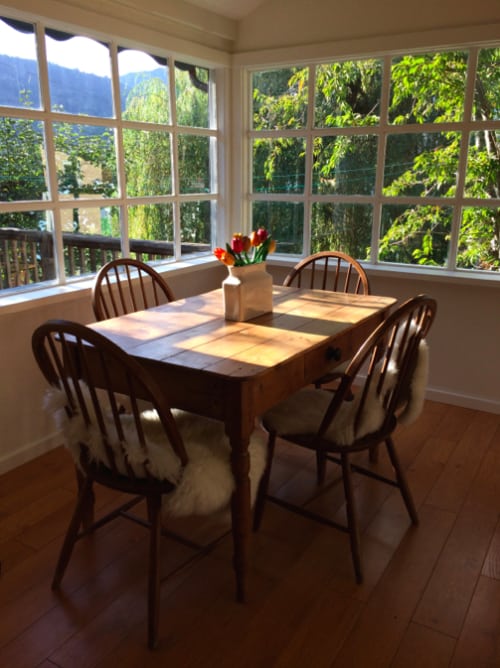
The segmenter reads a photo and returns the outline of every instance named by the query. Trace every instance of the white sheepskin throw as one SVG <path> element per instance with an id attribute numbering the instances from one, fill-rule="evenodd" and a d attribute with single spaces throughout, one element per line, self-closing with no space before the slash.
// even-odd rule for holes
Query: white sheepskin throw
<path id="1" fill-rule="evenodd" d="M 320 389 L 306 388 L 299 391 L 273 408 L 265 414 L 264 422 L 280 435 L 292 434 L 303 435 L 316 433 L 332 398 L 331 391 Z M 346 446 L 352 444 L 354 440 L 376 431 L 381 427 L 385 414 L 380 397 L 370 391 L 367 396 L 361 419 L 356 433 L 354 433 L 354 420 L 362 394 L 358 392 L 352 401 L 347 401 L 342 404 L 325 435 L 326 438 L 340 445 Z M 423 407 L 429 362 L 428 347 L 425 341 L 420 341 L 417 362 L 410 388 L 410 395 L 398 419 L 401 423 L 408 424 L 417 418 Z M 393 366 L 388 369 L 384 383 L 386 389 L 393 385 L 397 376 L 397 369 Z M 372 388 L 376 385 L 372 381 Z"/>
<path id="2" fill-rule="evenodd" d="M 429 370 L 429 347 L 425 340 L 421 340 L 419 346 L 418 355 L 416 367 L 414 371 L 410 387 L 410 394 L 409 399 L 398 419 L 401 424 L 409 424 L 418 418 L 423 409 L 425 397 L 425 391 L 427 386 Z"/>
<path id="3" fill-rule="evenodd" d="M 189 462 L 184 468 L 167 441 L 156 411 L 152 410 L 142 413 L 141 418 L 143 422 L 149 453 L 148 468 L 151 474 L 161 480 L 167 480 L 176 485 L 176 489 L 164 497 L 162 512 L 170 516 L 205 515 L 217 512 L 228 507 L 235 486 L 230 464 L 230 445 L 222 423 L 179 410 L 173 409 L 173 414 L 183 439 Z M 92 461 L 109 465 L 100 434 L 95 426 L 87 428 L 82 417 L 77 415 L 70 419 L 65 411 L 66 397 L 63 392 L 52 388 L 47 392 L 45 408 L 54 414 L 57 427 L 63 432 L 65 443 L 78 465 L 81 442 L 86 443 Z M 137 440 L 132 416 L 123 413 L 120 417 L 125 435 L 124 449 L 129 463 L 137 475 L 144 475 L 145 454 Z M 256 429 L 249 444 L 251 497 L 253 502 L 265 466 L 266 450 L 264 434 Z M 110 435 L 110 444 L 117 455 L 120 451 L 112 414 L 106 417 L 106 426 Z M 125 475 L 126 469 L 123 457 L 117 456 L 116 463 L 118 470 Z M 81 382 L 82 389 L 88 396 L 88 388 Z"/>

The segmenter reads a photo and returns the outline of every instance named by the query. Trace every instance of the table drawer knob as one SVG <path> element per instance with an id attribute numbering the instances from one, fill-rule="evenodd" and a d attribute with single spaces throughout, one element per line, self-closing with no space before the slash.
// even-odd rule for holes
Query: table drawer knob
<path id="1" fill-rule="evenodd" d="M 326 356 L 327 360 L 329 360 L 340 361 L 340 360 L 342 356 L 340 348 L 330 347 L 328 347 L 326 351 Z"/>

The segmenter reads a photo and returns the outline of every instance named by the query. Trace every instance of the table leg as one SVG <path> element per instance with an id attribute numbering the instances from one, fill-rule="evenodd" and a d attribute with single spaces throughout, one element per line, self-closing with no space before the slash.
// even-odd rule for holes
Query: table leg
<path id="1" fill-rule="evenodd" d="M 233 565 L 236 576 L 236 597 L 239 602 L 246 602 L 246 576 L 250 545 L 251 529 L 251 511 L 249 473 L 249 467 L 248 438 L 234 437 L 230 437 L 232 452 L 231 459 L 232 469 L 235 480 L 235 489 L 232 499 L 232 527 L 234 551 L 233 558 Z"/>

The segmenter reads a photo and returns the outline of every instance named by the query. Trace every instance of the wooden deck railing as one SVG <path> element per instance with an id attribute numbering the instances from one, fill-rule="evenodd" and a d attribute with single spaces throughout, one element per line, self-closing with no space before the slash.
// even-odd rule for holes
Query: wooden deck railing
<path id="1" fill-rule="evenodd" d="M 25 230 L 17 228 L 0 228 L 0 290 L 55 279 L 55 264 L 52 233 L 35 230 Z M 108 261 L 121 255 L 120 239 L 99 235 L 89 235 L 73 233 L 63 233 L 63 241 L 65 268 L 68 276 L 77 276 L 95 272 Z M 173 256 L 173 242 L 154 241 L 131 239 L 130 244 L 131 255 L 146 262 Z M 192 244 L 182 243 L 182 254 L 205 252 L 210 250 L 209 244 Z"/>

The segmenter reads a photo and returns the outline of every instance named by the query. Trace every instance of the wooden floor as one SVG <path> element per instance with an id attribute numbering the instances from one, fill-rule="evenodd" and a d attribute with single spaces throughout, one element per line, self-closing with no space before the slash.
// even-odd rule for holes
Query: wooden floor
<path id="1" fill-rule="evenodd" d="M 0 582 L 0 667 L 5 668 L 39 668 L 250 667 L 372 667 L 411 668 L 500 666 L 500 416 L 428 402 L 420 419 L 414 426 L 400 429 L 396 438 L 420 515 L 420 525 L 412 529 L 398 493 L 371 480 L 359 479 L 356 492 L 363 529 L 361 541 L 366 583 L 357 587 L 353 577 L 347 535 L 268 504 L 261 531 L 253 536 L 249 602 L 235 603 L 231 535 L 224 536 L 210 554 L 194 559 L 191 550 L 166 538 L 164 545 L 160 647 L 152 653 L 146 649 L 146 591 L 147 535 L 144 529 L 122 518 L 78 544 L 58 596 L 50 590 L 50 580 L 76 492 L 72 466 L 67 453 L 61 448 L 0 477 L 0 558 L 4 564 Z M 334 466 L 323 498 L 317 499 L 311 455 L 282 446 L 278 451 L 273 486 L 276 493 L 343 517 L 342 489 Z M 227 531 L 226 517 L 212 521 L 183 523 L 185 534 L 206 541 Z M 112 504 L 113 497 L 108 491 L 97 495 L 100 509 Z M 382 455 L 378 466 L 387 468 Z"/>

